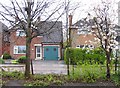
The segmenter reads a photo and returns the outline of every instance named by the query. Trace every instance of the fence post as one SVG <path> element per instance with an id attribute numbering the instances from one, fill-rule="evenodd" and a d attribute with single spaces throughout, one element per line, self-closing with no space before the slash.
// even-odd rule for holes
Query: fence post
<path id="1" fill-rule="evenodd" d="M 117 51 L 116 49 L 116 53 L 115 64 L 115 74 L 117 71 L 117 57 L 118 59 L 117 55 Z"/>
<path id="2" fill-rule="evenodd" d="M 70 58 L 68 58 L 67 68 L 67 72 L 68 76 L 70 75 L 69 68 L 69 64 Z"/>
<path id="3" fill-rule="evenodd" d="M 32 60 L 31 58 L 31 70 L 33 76 L 34 74 L 33 69 L 33 65 Z"/>

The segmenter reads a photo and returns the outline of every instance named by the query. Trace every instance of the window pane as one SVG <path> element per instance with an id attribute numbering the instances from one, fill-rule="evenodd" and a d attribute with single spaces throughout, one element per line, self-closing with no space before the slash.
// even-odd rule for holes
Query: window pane
<path id="1" fill-rule="evenodd" d="M 17 49 L 14 49 L 14 53 L 17 54 Z"/>
<path id="2" fill-rule="evenodd" d="M 37 46 L 36 49 L 37 49 L 37 53 L 40 53 L 40 46 Z"/>
<path id="3" fill-rule="evenodd" d="M 18 53 L 26 53 L 26 47 L 24 46 L 18 46 Z"/>
<path id="4" fill-rule="evenodd" d="M 85 45 L 80 45 L 80 48 L 83 48 L 84 46 Z"/>
<path id="5" fill-rule="evenodd" d="M 37 57 L 40 57 L 40 54 L 37 54 Z"/>
<path id="6" fill-rule="evenodd" d="M 25 32 L 23 31 L 25 30 L 17 30 L 16 35 L 17 36 L 26 36 Z"/>
<path id="7" fill-rule="evenodd" d="M 19 36 L 25 36 L 25 32 L 24 31 L 20 31 L 19 34 Z"/>

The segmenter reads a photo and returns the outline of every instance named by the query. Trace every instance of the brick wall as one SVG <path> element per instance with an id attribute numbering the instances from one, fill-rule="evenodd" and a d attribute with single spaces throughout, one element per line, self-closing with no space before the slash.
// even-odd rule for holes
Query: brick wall
<path id="1" fill-rule="evenodd" d="M 2 48 L 3 52 L 1 53 L 6 53 L 10 54 L 10 43 L 8 42 L 4 42 L 2 46 L 4 46 Z"/>
<path id="2" fill-rule="evenodd" d="M 2 33 L 0 31 L 0 57 L 2 54 Z"/>
<path id="3" fill-rule="evenodd" d="M 14 46 L 17 45 L 17 46 L 20 45 L 26 45 L 26 40 L 25 36 L 16 36 L 16 32 L 11 32 L 10 35 L 11 35 L 10 38 L 10 55 L 14 58 L 16 59 L 20 57 L 21 56 L 25 56 L 25 54 L 14 54 Z M 35 48 L 34 44 L 41 44 L 42 38 L 43 37 L 37 37 L 33 39 L 31 43 L 31 59 L 35 59 Z"/>
<path id="4" fill-rule="evenodd" d="M 72 43 L 72 47 L 74 47 L 74 48 L 79 45 L 95 45 L 93 46 L 97 47 L 98 43 L 94 38 L 95 38 L 95 35 L 91 34 L 77 34 L 77 29 L 72 29 L 71 32 Z M 90 41 L 91 41 L 91 42 L 90 43 Z"/>

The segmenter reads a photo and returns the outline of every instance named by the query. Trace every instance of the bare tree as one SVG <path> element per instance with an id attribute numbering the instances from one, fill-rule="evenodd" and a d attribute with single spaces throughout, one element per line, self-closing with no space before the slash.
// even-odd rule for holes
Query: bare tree
<path id="1" fill-rule="evenodd" d="M 111 4 L 110 2 L 106 2 L 102 1 L 102 4 L 94 8 L 95 16 L 94 18 L 93 16 L 93 24 L 92 29 L 94 30 L 91 30 L 93 34 L 97 37 L 99 41 L 101 46 L 105 52 L 106 56 L 106 68 L 107 66 L 106 76 L 109 80 L 110 77 L 110 69 L 111 55 L 114 48 L 115 50 L 116 45 L 117 47 L 118 42 L 116 40 L 116 34 L 117 36 L 115 29 L 115 24 L 113 23 L 115 19 L 115 11 L 111 8 Z M 87 14 L 90 16 L 91 18 L 91 14 Z"/>
<path id="2" fill-rule="evenodd" d="M 15 30 L 17 30 L 16 27 L 18 27 L 22 29 L 23 29 L 26 34 L 26 56 L 27 60 L 25 66 L 26 64 L 25 69 L 25 76 L 26 78 L 30 78 L 30 45 L 33 38 L 36 37 L 41 34 L 44 35 L 46 35 L 50 31 L 53 26 L 53 24 L 49 30 L 41 31 L 39 31 L 39 27 L 41 24 L 40 18 L 41 19 L 43 16 L 44 20 L 45 21 L 50 20 L 52 19 L 57 22 L 59 19 L 65 12 L 66 7 L 64 6 L 64 2 L 60 3 L 56 3 L 58 5 L 54 6 L 54 8 L 53 5 L 55 5 L 55 2 L 51 1 L 53 0 L 46 1 L 48 0 L 35 1 L 37 0 L 23 0 L 23 2 L 21 4 L 15 0 L 11 0 L 11 6 L 6 6 L 2 4 L 0 4 L 3 10 L 1 12 L 0 10 L 0 14 L 4 19 L 4 20 L 8 21 L 11 27 L 11 29 L 12 31 L 15 27 Z M 56 15 L 57 15 L 59 16 L 54 16 Z M 52 5 L 52 10 L 51 8 Z M 53 18 L 54 17 L 54 20 Z"/>

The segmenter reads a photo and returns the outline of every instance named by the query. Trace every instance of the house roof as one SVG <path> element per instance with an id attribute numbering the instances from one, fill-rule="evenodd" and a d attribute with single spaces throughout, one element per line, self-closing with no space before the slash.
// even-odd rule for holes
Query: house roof
<path id="1" fill-rule="evenodd" d="M 4 24 L 1 22 L 0 23 L 0 32 L 7 31 L 8 29 L 8 27 Z"/>
<path id="2" fill-rule="evenodd" d="M 43 36 L 43 42 L 49 42 L 47 43 L 52 42 L 61 42 L 63 39 L 62 26 L 62 22 L 60 21 L 41 21 L 38 23 L 37 30 L 34 30 L 38 33 L 40 33 L 37 35 L 42 36 Z M 19 28 L 19 30 L 22 28 L 17 27 L 18 30 Z"/>
<path id="3" fill-rule="evenodd" d="M 86 18 L 82 19 L 78 21 L 73 25 L 79 27 L 77 28 L 82 28 L 86 26 L 87 27 L 95 25 L 94 24 L 94 20 L 92 19 L 86 20 Z"/>
<path id="4" fill-rule="evenodd" d="M 41 22 L 38 28 L 40 32 L 40 33 L 44 33 L 45 34 L 41 34 L 39 35 L 43 36 L 43 42 L 49 42 L 47 43 L 52 42 L 61 42 L 63 39 L 62 26 L 62 22 L 60 21 L 48 21 L 44 22 L 46 21 L 41 21 Z"/>

